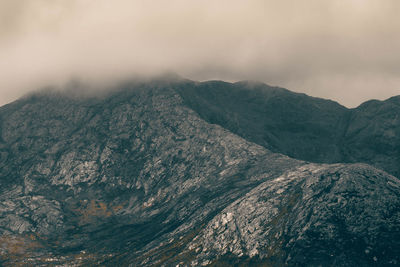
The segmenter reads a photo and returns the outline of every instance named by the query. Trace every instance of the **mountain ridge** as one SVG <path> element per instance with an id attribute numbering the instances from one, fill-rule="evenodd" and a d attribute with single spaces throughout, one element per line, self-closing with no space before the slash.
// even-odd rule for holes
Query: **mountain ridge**
<path id="1" fill-rule="evenodd" d="M 22 99 L 0 110 L 1 144 L 0 149 L 0 263 L 5 266 L 24 265 L 97 265 L 149 266 L 172 265 L 187 266 L 233 264 L 275 264 L 293 266 L 322 263 L 333 266 L 345 262 L 349 266 L 381 263 L 395 266 L 400 260 L 397 253 L 400 247 L 396 234 L 400 228 L 399 222 L 400 180 L 378 169 L 362 164 L 312 164 L 270 151 L 264 147 L 239 136 L 217 124 L 210 124 L 189 107 L 179 92 L 182 86 L 193 85 L 191 81 L 158 82 L 128 83 L 100 97 L 70 97 L 62 92 L 41 94 Z M 320 249 L 339 240 L 348 247 L 348 251 L 335 247 L 330 251 Z M 297 221 L 306 213 L 306 222 L 313 226 L 306 229 Z M 306 250 L 310 251 L 308 264 L 300 255 Z M 215 240 L 212 246 L 203 240 Z M 266 244 L 265 240 L 271 240 L 273 247 Z M 269 206 L 272 212 L 261 212 Z M 341 232 L 344 226 L 348 234 Z"/>
<path id="2" fill-rule="evenodd" d="M 301 93 L 294 93 L 289 90 L 260 83 L 252 83 L 248 86 L 249 82 L 229 83 L 220 83 L 214 81 L 195 84 L 189 88 L 178 89 L 188 106 L 196 111 L 204 119 L 210 123 L 216 123 L 246 139 L 261 145 L 275 152 L 285 154 L 298 159 L 314 162 L 327 163 L 349 162 L 350 163 L 363 162 L 377 166 L 397 176 L 400 176 L 400 149 L 400 141 L 397 137 L 400 133 L 400 122 L 396 115 L 400 110 L 397 104 L 398 97 L 393 97 L 383 101 L 368 101 L 355 108 L 349 109 L 332 100 L 311 97 Z M 354 129 L 350 125 L 367 128 L 370 120 L 376 124 L 375 132 L 381 128 L 383 132 L 377 133 L 375 137 L 365 131 L 361 132 L 362 136 L 358 136 Z M 365 147 L 371 145 L 371 141 L 374 146 L 367 160 L 359 151 L 361 146 Z M 370 138 L 370 136 L 373 140 L 365 140 L 363 144 L 348 141 L 357 138 L 361 140 Z M 389 155 L 384 151 L 375 151 L 380 147 L 390 147 Z M 392 139 L 384 140 L 378 137 L 392 135 Z M 385 117 L 391 117 L 391 124 L 385 123 L 389 120 Z"/>

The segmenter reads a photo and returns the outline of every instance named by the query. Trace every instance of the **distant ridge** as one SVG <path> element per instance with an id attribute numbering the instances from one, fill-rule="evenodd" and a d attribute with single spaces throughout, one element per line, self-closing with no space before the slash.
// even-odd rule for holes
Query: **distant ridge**
<path id="1" fill-rule="evenodd" d="M 261 145 L 275 152 L 282 153 L 295 158 L 315 162 L 327 163 L 346 162 L 364 162 L 385 170 L 400 177 L 400 104 L 400 96 L 395 96 L 383 101 L 374 100 L 368 101 L 353 109 L 349 109 L 333 101 L 309 96 L 301 93 L 295 93 L 283 88 L 269 86 L 263 83 L 246 81 L 230 83 L 215 81 L 178 86 L 178 90 L 188 106 L 194 110 L 206 121 L 220 125 L 248 140 Z"/>

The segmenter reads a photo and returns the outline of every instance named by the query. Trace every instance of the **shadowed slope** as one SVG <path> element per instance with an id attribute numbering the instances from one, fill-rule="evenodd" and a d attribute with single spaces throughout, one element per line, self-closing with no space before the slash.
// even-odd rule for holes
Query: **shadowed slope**
<path id="1" fill-rule="evenodd" d="M 222 126 L 246 139 L 261 145 L 275 152 L 282 153 L 294 158 L 314 162 L 328 163 L 345 162 L 365 162 L 387 171 L 397 176 L 400 175 L 400 107 L 399 97 L 394 97 L 385 101 L 373 101 L 367 102 L 355 109 L 348 109 L 335 102 L 288 91 L 288 90 L 259 83 L 251 82 L 228 83 L 217 81 L 195 83 L 180 87 L 179 92 L 184 99 L 186 104 L 194 110 L 205 120 Z"/>

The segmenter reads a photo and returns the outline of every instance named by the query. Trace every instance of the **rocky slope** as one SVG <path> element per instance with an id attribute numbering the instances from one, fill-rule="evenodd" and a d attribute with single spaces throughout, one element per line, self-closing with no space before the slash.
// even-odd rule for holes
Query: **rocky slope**
<path id="1" fill-rule="evenodd" d="M 365 103 L 354 109 L 348 109 L 333 101 L 311 97 L 304 94 L 295 93 L 285 89 L 254 82 L 227 83 L 219 81 L 195 83 L 190 86 L 181 87 L 179 93 L 185 99 L 185 103 L 199 114 L 206 121 L 217 124 L 250 141 L 261 145 L 272 151 L 285 154 L 298 159 L 314 162 L 325 163 L 333 163 L 346 162 L 351 163 L 364 162 L 375 166 L 399 177 L 400 171 L 400 97 L 394 97 L 384 101 L 373 100 Z"/>
<path id="2" fill-rule="evenodd" d="M 199 84 L 189 81 L 156 80 L 151 82 L 129 82 L 99 96 L 67 92 L 47 91 L 37 93 L 0 108 L 0 264 L 7 266 L 23 265 L 42 266 L 52 265 L 83 266 L 97 264 L 131 266 L 251 264 L 295 265 L 371 265 L 378 264 L 395 265 L 399 263 L 400 197 L 400 180 L 388 174 L 366 165 L 329 165 L 311 164 L 269 151 L 265 147 L 245 139 L 216 124 L 210 124 L 187 104 L 187 98 L 182 97 L 182 90 Z"/>
<path id="3" fill-rule="evenodd" d="M 231 254 L 231 258 L 243 256 L 258 256 L 254 262 L 264 262 L 272 265 L 323 266 L 360 266 L 398 264 L 398 254 L 400 233 L 398 224 L 400 220 L 398 191 L 399 187 L 399 180 L 365 165 L 318 165 L 312 164 L 302 166 L 279 177 L 263 183 L 230 205 L 211 221 L 198 237 L 188 247 L 196 252 L 197 262 L 211 262 L 219 255 Z"/>

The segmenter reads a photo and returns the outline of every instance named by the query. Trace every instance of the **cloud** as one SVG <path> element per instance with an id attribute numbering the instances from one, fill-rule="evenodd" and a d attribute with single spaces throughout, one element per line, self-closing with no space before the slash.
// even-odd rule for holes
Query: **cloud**
<path id="1" fill-rule="evenodd" d="M 171 70 L 189 78 L 202 80 L 213 79 L 231 80 L 254 79 L 321 97 L 332 98 L 348 106 L 355 106 L 365 100 L 372 98 L 383 99 L 400 93 L 400 55 L 397 51 L 400 46 L 399 20 L 400 3 L 396 0 L 301 0 L 297 1 L 247 0 L 145 0 L 95 0 L 1 0 L 0 8 L 0 104 L 8 102 L 26 92 L 44 84 L 63 82 L 73 76 L 80 76 L 95 80 L 110 80 L 137 74 L 152 74 Z"/>

